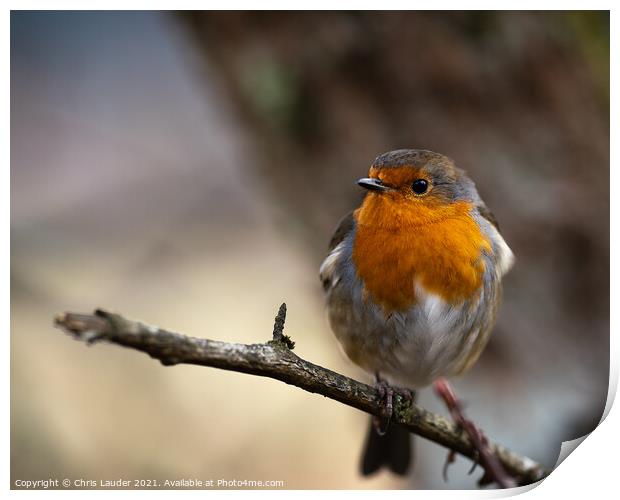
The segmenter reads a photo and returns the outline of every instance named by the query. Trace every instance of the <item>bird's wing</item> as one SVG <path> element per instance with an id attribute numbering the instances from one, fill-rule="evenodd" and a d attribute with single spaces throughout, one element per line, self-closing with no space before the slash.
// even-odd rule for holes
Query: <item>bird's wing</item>
<path id="1" fill-rule="evenodd" d="M 354 219 L 352 211 L 341 219 L 330 241 L 327 256 L 321 265 L 319 275 L 324 287 L 326 291 L 335 286 L 339 279 L 335 274 L 336 266 L 342 251 L 341 243 L 354 228 Z"/>
<path id="2" fill-rule="evenodd" d="M 497 248 L 496 249 L 497 269 L 501 277 L 514 265 L 514 256 L 511 250 L 503 238 L 497 220 L 493 214 L 483 202 L 475 208 L 477 208 L 481 216 L 485 218 L 497 231 L 497 235 L 494 239 L 494 244 Z"/>
<path id="3" fill-rule="evenodd" d="M 489 208 L 483 203 L 476 206 L 481 216 L 494 226 L 497 230 L 497 231 L 501 233 L 498 222 L 496 218 Z"/>
<path id="4" fill-rule="evenodd" d="M 331 238 L 328 249 L 328 253 L 331 253 L 344 239 L 354 227 L 354 222 L 353 211 L 351 211 L 340 220 L 338 225 L 336 229 Z"/>

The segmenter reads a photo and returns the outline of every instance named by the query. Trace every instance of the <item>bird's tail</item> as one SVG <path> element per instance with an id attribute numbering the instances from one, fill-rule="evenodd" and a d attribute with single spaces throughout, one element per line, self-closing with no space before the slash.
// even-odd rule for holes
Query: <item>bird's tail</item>
<path id="1" fill-rule="evenodd" d="M 375 428 L 371 419 L 369 432 L 367 436 L 361 463 L 361 471 L 362 475 L 367 476 L 376 472 L 385 466 L 397 475 L 405 475 L 407 472 L 412 461 L 412 450 L 410 434 L 404 427 L 397 425 L 389 425 L 384 435 L 380 435 Z"/>

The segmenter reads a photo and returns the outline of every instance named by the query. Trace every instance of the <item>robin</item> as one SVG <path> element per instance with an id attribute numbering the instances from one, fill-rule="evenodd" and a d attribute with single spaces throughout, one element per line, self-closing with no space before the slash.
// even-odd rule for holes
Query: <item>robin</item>
<path id="1" fill-rule="evenodd" d="M 447 157 L 427 150 L 403 149 L 380 154 L 371 164 L 368 177 L 357 180 L 357 184 L 368 191 L 359 207 L 341 220 L 330 242 L 328 255 L 321 266 L 320 275 L 326 293 L 329 322 L 334 333 L 347 356 L 356 364 L 374 376 L 382 394 L 393 395 L 393 388 L 402 387 L 420 389 L 438 379 L 462 374 L 474 364 L 489 340 L 501 295 L 501 279 L 513 264 L 513 254 L 501 235 L 496 219 L 481 199 L 472 180 Z M 383 431 L 374 423 L 369 432 L 361 465 L 362 473 L 367 476 L 385 466 L 401 476 L 407 472 L 411 458 L 409 434 L 404 428 L 392 426 Z M 392 410 L 390 398 L 387 403 L 388 418 Z"/>

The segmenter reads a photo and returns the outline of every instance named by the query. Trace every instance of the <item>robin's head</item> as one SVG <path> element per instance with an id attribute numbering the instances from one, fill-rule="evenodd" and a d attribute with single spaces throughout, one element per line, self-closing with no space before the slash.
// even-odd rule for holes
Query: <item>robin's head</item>
<path id="1" fill-rule="evenodd" d="M 390 227 L 407 225 L 418 226 L 455 216 L 457 212 L 462 214 L 464 208 L 477 204 L 480 200 L 474 184 L 461 169 L 457 168 L 452 160 L 442 155 L 426 150 L 403 149 L 385 153 L 377 157 L 371 165 L 368 178 L 359 179 L 358 184 L 369 191 L 361 208 L 361 223 Z"/>

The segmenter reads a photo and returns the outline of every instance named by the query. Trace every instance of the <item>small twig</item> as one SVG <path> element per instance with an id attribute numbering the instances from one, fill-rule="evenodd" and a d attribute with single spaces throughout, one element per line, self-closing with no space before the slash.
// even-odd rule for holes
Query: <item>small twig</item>
<path id="1" fill-rule="evenodd" d="M 294 349 L 296 343 L 288 336 L 283 333 L 286 317 L 287 308 L 286 303 L 282 303 L 275 318 L 273 332 L 273 341 L 283 343 L 290 349 Z"/>
<path id="2" fill-rule="evenodd" d="M 489 447 L 488 442 L 481 432 L 470 420 L 466 418 L 460 402 L 448 382 L 445 379 L 441 378 L 435 382 L 435 391 L 444 401 L 458 427 L 465 431 L 477 452 L 479 460 L 485 471 L 481 482 L 485 482 L 488 478 L 503 488 L 510 488 L 518 486 L 516 481 L 507 474 L 498 458 Z"/>
<path id="3" fill-rule="evenodd" d="M 191 337 L 171 332 L 98 309 L 93 315 L 68 313 L 58 315 L 55 319 L 56 326 L 72 334 L 74 338 L 92 343 L 103 340 L 147 353 L 165 365 L 173 365 L 182 363 L 206 366 L 272 378 L 324 396 L 378 417 L 382 416 L 384 411 L 377 389 L 306 361 L 294 354 L 292 350 L 292 340 L 282 333 L 286 309 L 284 303 L 280 308 L 274 328 L 274 340 L 260 344 L 236 344 Z M 392 420 L 410 431 L 469 458 L 475 458 L 477 452 L 469 437 L 460 432 L 456 426 L 440 416 L 429 412 L 412 401 L 396 398 Z M 490 448 L 508 472 L 518 479 L 519 484 L 529 484 L 544 478 L 549 472 L 531 459 L 517 454 L 497 444 L 489 443 Z"/>
<path id="4" fill-rule="evenodd" d="M 273 340 L 280 341 L 282 340 L 283 332 L 286 318 L 286 314 L 287 310 L 286 303 L 282 303 L 275 318 L 273 332 Z"/>

